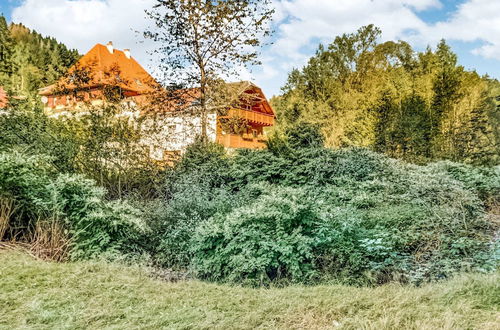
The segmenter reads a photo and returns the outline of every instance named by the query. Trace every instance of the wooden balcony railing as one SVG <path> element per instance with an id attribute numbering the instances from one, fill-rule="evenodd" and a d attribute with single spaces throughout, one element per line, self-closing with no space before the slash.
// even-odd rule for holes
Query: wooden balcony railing
<path id="1" fill-rule="evenodd" d="M 274 126 L 274 116 L 272 115 L 254 111 L 250 110 L 236 109 L 230 109 L 225 117 L 238 117 L 263 126 Z"/>

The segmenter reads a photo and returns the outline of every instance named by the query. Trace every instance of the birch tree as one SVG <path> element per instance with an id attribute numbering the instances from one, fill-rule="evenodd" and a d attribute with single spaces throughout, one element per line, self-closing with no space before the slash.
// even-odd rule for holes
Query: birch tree
<path id="1" fill-rule="evenodd" d="M 260 64 L 258 59 L 259 49 L 263 44 L 265 38 L 270 36 L 272 32 L 270 25 L 274 11 L 271 7 L 271 0 L 157 0 L 153 8 L 145 13 L 154 22 L 154 26 L 144 33 L 145 38 L 154 40 L 158 46 L 155 51 L 160 56 L 160 67 L 165 75 L 164 79 L 177 90 L 181 89 L 196 93 L 197 113 L 200 117 L 201 129 L 200 135 L 202 140 L 207 141 L 207 133 L 208 113 L 214 109 L 216 101 L 222 90 L 221 79 L 228 76 L 237 77 L 239 72 L 242 68 Z"/>

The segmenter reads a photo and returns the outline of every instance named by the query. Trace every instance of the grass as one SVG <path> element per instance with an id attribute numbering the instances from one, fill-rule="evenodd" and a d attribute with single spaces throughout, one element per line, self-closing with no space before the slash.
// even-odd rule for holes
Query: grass
<path id="1" fill-rule="evenodd" d="M 393 284 L 376 288 L 356 288 L 338 285 L 307 287 L 290 287 L 283 289 L 253 289 L 212 284 L 195 281 L 169 283 L 151 279 L 142 269 L 102 263 L 66 263 L 62 264 L 43 262 L 17 251 L 0 251 L 0 328 L 63 329 L 104 328 L 108 329 L 161 328 L 178 329 L 207 328 L 232 329 L 277 328 L 300 329 L 498 329 L 500 322 L 500 274 L 464 276 L 450 281 L 417 288 Z"/>

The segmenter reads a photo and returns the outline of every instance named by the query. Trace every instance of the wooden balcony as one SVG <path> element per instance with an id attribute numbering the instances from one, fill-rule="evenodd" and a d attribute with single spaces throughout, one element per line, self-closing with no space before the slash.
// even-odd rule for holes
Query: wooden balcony
<path id="1" fill-rule="evenodd" d="M 264 126 L 273 126 L 275 120 L 273 115 L 263 113 L 250 110 L 236 109 L 230 109 L 226 116 L 222 116 L 222 118 L 229 117 L 238 117 L 246 120 L 253 123 Z"/>
<path id="2" fill-rule="evenodd" d="M 244 134 L 243 136 L 239 135 L 229 134 L 224 135 L 220 134 L 217 137 L 217 142 L 222 145 L 226 148 L 235 149 L 262 149 L 266 148 L 265 142 L 268 138 L 263 135 L 259 135 L 255 137 L 251 134 Z"/>

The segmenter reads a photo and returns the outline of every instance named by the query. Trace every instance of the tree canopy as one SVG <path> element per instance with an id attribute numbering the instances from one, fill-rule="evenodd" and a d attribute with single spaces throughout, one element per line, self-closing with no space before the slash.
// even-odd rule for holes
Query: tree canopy
<path id="1" fill-rule="evenodd" d="M 271 0 L 218 0 L 214 1 L 198 0 L 158 0 L 152 10 L 146 12 L 154 23 L 154 27 L 144 33 L 145 37 L 153 40 L 159 44 L 156 52 L 161 57 L 161 68 L 169 85 L 175 85 L 176 90 L 180 87 L 197 88 L 201 123 L 201 138 L 207 138 L 207 112 L 217 106 L 217 99 L 227 99 L 225 88 L 220 80 L 231 75 L 238 76 L 238 69 L 249 64 L 258 64 L 258 49 L 261 45 L 262 39 L 270 34 L 270 20 L 274 11 L 270 6 Z"/>
<path id="2" fill-rule="evenodd" d="M 458 64 L 457 57 L 443 39 L 434 50 L 430 48 L 423 52 L 417 52 L 405 41 L 379 42 L 381 31 L 372 25 L 360 28 L 356 33 L 339 36 L 328 46 L 320 45 L 316 53 L 304 68 L 294 70 L 290 73 L 281 97 L 275 98 L 273 104 L 277 110 L 280 127 L 285 128 L 300 121 L 318 124 L 322 129 L 326 145 L 332 147 L 357 146 L 369 147 L 392 156 L 415 162 L 424 162 L 435 159 L 446 159 L 479 163 L 498 163 L 499 150 L 498 137 L 499 133 L 497 101 L 499 82 L 488 77 L 481 77 L 474 71 L 468 71 Z"/>
<path id="3" fill-rule="evenodd" d="M 21 24 L 7 24 L 5 17 L 0 16 L 0 86 L 4 86 L 12 95 L 28 98 L 32 98 L 36 97 L 38 89 L 55 82 L 60 76 L 66 72 L 68 68 L 78 60 L 80 56 L 77 50 L 71 49 L 51 37 L 45 37 L 34 31 L 32 31 Z"/>

